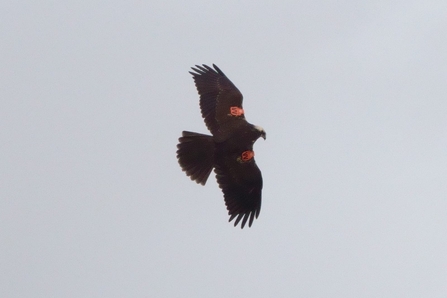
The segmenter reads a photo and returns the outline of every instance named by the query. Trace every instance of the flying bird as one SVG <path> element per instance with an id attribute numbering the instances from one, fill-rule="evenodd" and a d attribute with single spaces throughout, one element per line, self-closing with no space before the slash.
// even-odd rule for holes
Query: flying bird
<path id="1" fill-rule="evenodd" d="M 226 206 L 230 217 L 229 222 L 235 219 L 234 227 L 242 220 L 241 229 L 247 222 L 250 228 L 254 219 L 260 215 L 263 182 L 261 172 L 255 162 L 253 147 L 254 142 L 260 137 L 266 139 L 266 132 L 259 126 L 247 123 L 242 105 L 243 97 L 240 91 L 218 67 L 213 64 L 214 69 L 206 65 L 192 67 L 192 74 L 200 99 L 201 114 L 208 129 L 212 135 L 208 135 L 187 131 L 183 131 L 177 146 L 177 157 L 182 170 L 194 181 L 204 186 L 213 168 L 216 175 L 217 182 L 223 193 Z"/>

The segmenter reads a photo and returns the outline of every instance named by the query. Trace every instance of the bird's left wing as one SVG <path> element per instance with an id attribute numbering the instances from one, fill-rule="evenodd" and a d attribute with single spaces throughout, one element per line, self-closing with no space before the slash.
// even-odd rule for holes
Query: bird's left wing
<path id="1" fill-rule="evenodd" d="M 214 69 L 206 65 L 201 66 L 197 65 L 192 68 L 195 72 L 190 72 L 193 76 L 194 81 L 200 97 L 200 104 L 201 112 L 207 127 L 214 136 L 217 136 L 220 132 L 219 130 L 223 124 L 227 124 L 230 122 L 245 120 L 244 112 L 242 106 L 243 97 L 241 93 L 238 89 L 217 66 L 213 64 Z"/>

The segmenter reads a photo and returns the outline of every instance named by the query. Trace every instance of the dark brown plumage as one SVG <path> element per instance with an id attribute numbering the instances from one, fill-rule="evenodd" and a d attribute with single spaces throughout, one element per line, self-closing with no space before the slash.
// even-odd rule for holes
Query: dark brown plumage
<path id="1" fill-rule="evenodd" d="M 205 185 L 211 171 L 214 168 L 219 186 L 222 190 L 229 215 L 229 221 L 235 220 L 235 227 L 242 219 L 241 228 L 248 222 L 250 228 L 254 219 L 259 216 L 261 206 L 262 188 L 262 178 L 261 173 L 254 160 L 253 144 L 260 137 L 266 138 L 266 133 L 261 127 L 252 125 L 246 121 L 242 105 L 242 94 L 217 66 L 213 65 L 214 69 L 206 65 L 191 68 L 196 72 L 191 72 L 200 97 L 200 105 L 202 116 L 212 136 L 185 131 L 179 139 L 177 154 L 178 161 L 182 169 L 193 181 Z"/>

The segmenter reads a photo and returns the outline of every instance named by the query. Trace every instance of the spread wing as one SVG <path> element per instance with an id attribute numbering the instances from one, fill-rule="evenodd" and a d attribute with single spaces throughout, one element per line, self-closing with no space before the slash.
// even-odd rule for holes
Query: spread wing
<path id="1" fill-rule="evenodd" d="M 237 156 L 229 156 L 219 159 L 215 164 L 215 170 L 217 181 L 223 192 L 225 201 L 230 218 L 229 219 L 230 223 L 236 217 L 234 227 L 242 220 L 241 227 L 243 229 L 249 218 L 248 226 L 251 227 L 253 220 L 259 216 L 261 207 L 262 185 L 262 176 L 260 171 L 253 158 L 245 163 L 238 160 Z"/>
<path id="2" fill-rule="evenodd" d="M 241 93 L 237 88 L 216 65 L 213 64 L 214 69 L 206 65 L 200 66 L 196 65 L 196 67 L 192 69 L 196 72 L 190 72 L 193 76 L 196 87 L 200 96 L 200 105 L 202 116 L 207 127 L 213 135 L 217 135 L 220 127 L 224 124 L 234 121 L 245 121 L 245 117 L 243 113 L 242 104 L 243 97 Z"/>

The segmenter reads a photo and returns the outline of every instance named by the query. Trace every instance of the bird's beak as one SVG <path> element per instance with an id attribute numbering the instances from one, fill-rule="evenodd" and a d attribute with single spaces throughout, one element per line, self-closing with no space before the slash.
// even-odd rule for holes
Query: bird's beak
<path id="1" fill-rule="evenodd" d="M 261 136 L 265 141 L 266 139 L 266 132 L 263 132 L 261 135 Z"/>

